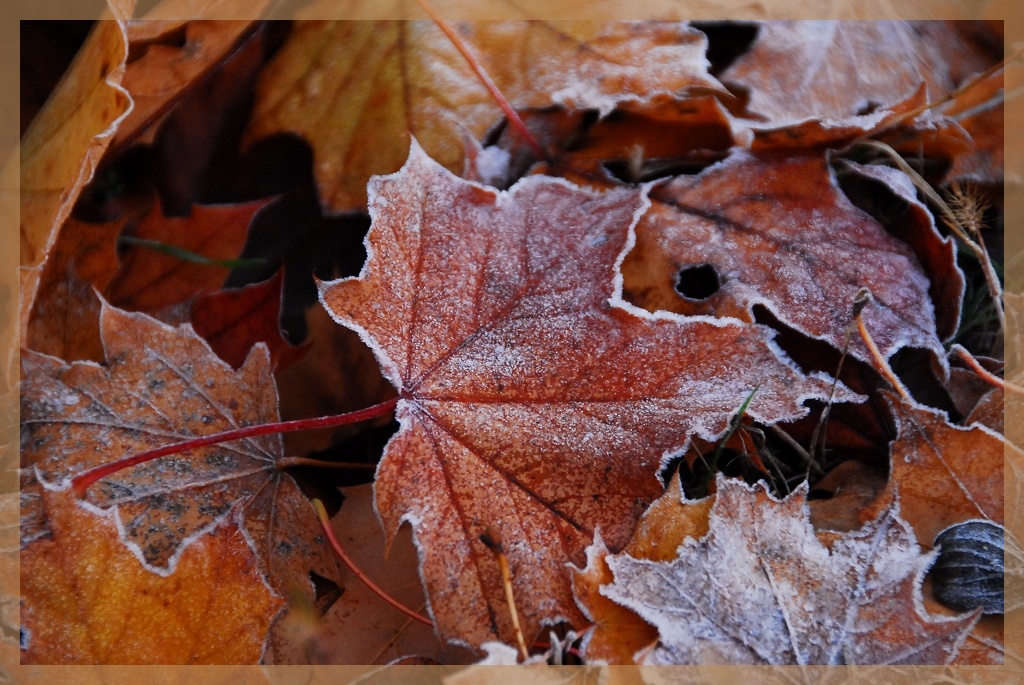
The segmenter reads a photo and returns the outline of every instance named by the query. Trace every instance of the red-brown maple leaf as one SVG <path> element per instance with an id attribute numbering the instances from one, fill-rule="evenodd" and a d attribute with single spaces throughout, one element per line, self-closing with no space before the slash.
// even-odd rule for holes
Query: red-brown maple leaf
<path id="1" fill-rule="evenodd" d="M 716 436 L 755 386 L 760 386 L 747 414 L 768 423 L 803 414 L 801 400 L 828 392 L 824 379 L 808 378 L 778 357 L 768 329 L 735 321 L 642 312 L 622 301 L 617 266 L 632 241 L 632 227 L 647 204 L 643 191 L 621 189 L 600 193 L 580 189 L 563 180 L 534 175 L 504 193 L 456 178 L 430 159 L 415 143 L 408 161 L 398 174 L 375 178 L 369 189 L 373 224 L 367 240 L 369 259 L 360 277 L 321 284 L 321 299 L 338 322 L 356 330 L 374 350 L 386 376 L 400 391 L 397 416 L 402 428 L 387 446 L 376 480 L 376 506 L 390 538 L 405 520 L 413 523 L 431 610 L 441 637 L 477 645 L 496 636 L 510 641 L 512 630 L 497 563 L 479 538 L 488 525 L 500 532 L 512 571 L 516 599 L 528 640 L 545 624 L 566 619 L 581 626 L 565 563 L 581 563 L 596 526 L 614 550 L 626 543 L 638 515 L 663 491 L 656 474 L 668 459 L 682 451 L 690 435 Z"/>
<path id="2" fill-rule="evenodd" d="M 876 301 L 864 317 L 881 352 L 887 358 L 903 347 L 930 349 L 938 360 L 944 359 L 941 341 L 955 333 L 963 284 L 951 239 L 941 239 L 927 211 L 915 201 L 909 181 L 897 170 L 861 172 L 891 187 L 909 206 L 896 238 L 849 201 L 838 185 L 824 154 L 759 157 L 740 151 L 698 175 L 682 175 L 651 188 L 654 205 L 637 226 L 637 244 L 623 263 L 624 287 L 628 300 L 649 310 L 734 317 L 752 321 L 756 304 L 767 308 L 787 325 L 842 350 L 851 316 L 851 303 L 860 287 L 869 287 Z M 707 297 L 682 295 L 682 275 L 711 267 L 720 286 Z M 865 361 L 870 358 L 864 345 L 855 339 L 849 353 Z"/>

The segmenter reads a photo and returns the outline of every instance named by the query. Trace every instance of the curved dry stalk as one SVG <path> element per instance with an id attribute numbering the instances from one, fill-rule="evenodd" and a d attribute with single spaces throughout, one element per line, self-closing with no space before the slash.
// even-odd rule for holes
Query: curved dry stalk
<path id="1" fill-rule="evenodd" d="M 911 399 L 909 393 L 880 352 L 867 329 L 862 316 L 863 308 L 873 300 L 870 291 L 866 288 L 860 288 L 854 300 L 854 323 L 861 337 L 871 356 L 876 368 L 893 387 L 903 400 Z"/>
<path id="2" fill-rule="evenodd" d="M 371 591 L 390 605 L 407 616 L 432 628 L 434 624 L 430 619 L 409 608 L 389 595 L 375 584 L 354 562 L 347 554 L 338 541 L 330 524 L 330 520 L 322 503 L 319 499 L 313 498 L 311 502 L 323 530 L 334 552 L 357 578 L 365 584 Z"/>
<path id="3" fill-rule="evenodd" d="M 939 107 L 955 100 L 961 95 L 997 72 L 1003 69 L 1009 64 L 1024 55 L 1024 46 L 1010 55 L 974 77 L 949 94 L 920 106 L 902 114 L 887 123 L 881 128 L 871 132 L 870 135 L 877 135 L 911 119 L 926 111 Z"/>
<path id="4" fill-rule="evenodd" d="M 954 344 L 950 351 L 957 354 L 977 375 L 991 385 L 1018 394 L 1024 395 L 1024 388 L 1014 383 L 994 375 L 983 367 L 966 348 L 959 344 Z"/>
<path id="5" fill-rule="evenodd" d="M 518 645 L 524 662 L 529 659 L 529 654 L 519 620 L 513 593 L 510 568 L 504 551 L 501 537 L 497 530 L 489 526 L 479 538 L 495 556 L 498 563 L 512 620 L 514 630 L 516 634 Z"/>
<path id="6" fill-rule="evenodd" d="M 497 86 L 490 77 L 465 43 L 428 0 L 418 0 L 416 1 L 464 58 L 479 80 L 505 114 L 510 124 L 522 137 L 538 160 L 546 160 L 547 156 L 543 148 L 527 128 L 525 124 Z"/>

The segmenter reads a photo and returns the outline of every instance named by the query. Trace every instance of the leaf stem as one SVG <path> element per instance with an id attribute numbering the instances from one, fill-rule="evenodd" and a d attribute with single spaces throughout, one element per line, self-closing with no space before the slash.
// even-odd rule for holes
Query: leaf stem
<path id="1" fill-rule="evenodd" d="M 905 387 L 896 375 L 881 353 L 867 329 L 862 316 L 863 309 L 872 299 L 870 291 L 866 288 L 861 288 L 856 295 L 854 302 L 854 321 L 861 338 L 869 352 L 876 368 L 893 387 L 905 402 L 910 399 L 909 394 Z"/>
<path id="2" fill-rule="evenodd" d="M 328 515 L 320 499 L 313 498 L 311 502 L 319 520 L 322 528 L 334 551 L 351 572 L 373 592 L 390 605 L 411 618 L 433 628 L 434 625 L 432 621 L 402 604 L 393 598 L 380 588 L 364 573 L 355 564 L 341 546 L 333 532 Z"/>
<path id="3" fill-rule="evenodd" d="M 1024 395 L 1024 388 L 1016 384 L 998 377 L 986 370 L 974 357 L 968 350 L 959 344 L 954 344 L 951 349 L 951 352 L 955 352 L 974 372 L 984 380 L 995 387 L 1010 391 L 1015 393 Z"/>
<path id="4" fill-rule="evenodd" d="M 158 458 L 224 442 L 263 435 L 337 426 L 360 422 L 385 415 L 397 405 L 398 397 L 391 399 L 364 409 L 331 416 L 255 425 L 192 439 L 168 445 L 103 464 L 76 475 L 72 480 L 72 488 L 78 497 L 83 497 L 87 488 L 98 480 L 123 469 Z"/>
<path id="5" fill-rule="evenodd" d="M 416 0 L 421 7 L 441 30 L 461 54 L 478 78 L 507 117 L 509 122 L 529 146 L 538 160 L 547 160 L 547 155 L 542 147 L 526 127 L 525 124 L 489 76 L 465 43 L 428 0 Z"/>
<path id="6" fill-rule="evenodd" d="M 516 634 L 518 645 L 524 662 L 529 659 L 529 654 L 519 620 L 513 592 L 510 569 L 504 550 L 501 536 L 497 530 L 489 526 L 479 538 L 496 557 L 503 582 L 507 602 L 509 607 L 514 630 Z"/>

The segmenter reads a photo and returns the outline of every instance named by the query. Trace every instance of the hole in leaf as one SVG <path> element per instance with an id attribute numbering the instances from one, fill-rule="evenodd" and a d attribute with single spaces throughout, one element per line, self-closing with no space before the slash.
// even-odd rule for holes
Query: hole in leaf
<path id="1" fill-rule="evenodd" d="M 861 116 L 871 114 L 880 108 L 882 104 L 878 102 L 869 100 L 864 102 L 856 109 L 855 114 Z"/>
<path id="2" fill-rule="evenodd" d="M 324 616 L 331 607 L 342 595 L 344 591 L 337 583 L 310 570 L 309 577 L 314 589 L 314 605 L 319 616 Z"/>
<path id="3" fill-rule="evenodd" d="M 716 293 L 721 287 L 721 282 L 715 267 L 709 263 L 696 266 L 686 267 L 680 271 L 675 288 L 678 293 L 687 299 L 696 300 L 706 300 Z"/>
<path id="4" fill-rule="evenodd" d="M 742 55 L 747 52 L 759 33 L 759 26 L 755 23 L 727 21 L 710 21 L 708 22 L 693 22 L 692 26 L 705 34 L 708 39 L 707 57 L 711 65 L 709 71 L 711 75 L 716 77 L 730 66 Z"/>

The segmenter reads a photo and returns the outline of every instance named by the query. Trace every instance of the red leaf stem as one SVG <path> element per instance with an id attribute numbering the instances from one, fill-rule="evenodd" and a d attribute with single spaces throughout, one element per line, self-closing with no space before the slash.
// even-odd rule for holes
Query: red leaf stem
<path id="1" fill-rule="evenodd" d="M 78 497 L 82 497 L 89 486 L 100 479 L 123 469 L 158 458 L 228 441 L 263 435 L 337 426 L 355 423 L 383 416 L 393 409 L 398 402 L 396 397 L 364 409 L 337 415 L 273 423 L 260 424 L 223 432 L 168 445 L 103 464 L 80 473 L 72 479 L 72 487 Z"/>
<path id="2" fill-rule="evenodd" d="M 313 498 L 311 502 L 316 512 L 324 532 L 336 554 L 347 567 L 373 592 L 390 605 L 413 619 L 433 628 L 434 625 L 432 621 L 397 601 L 380 588 L 364 573 L 354 563 L 341 546 L 335 536 L 326 511 L 323 505 L 319 499 Z"/>

